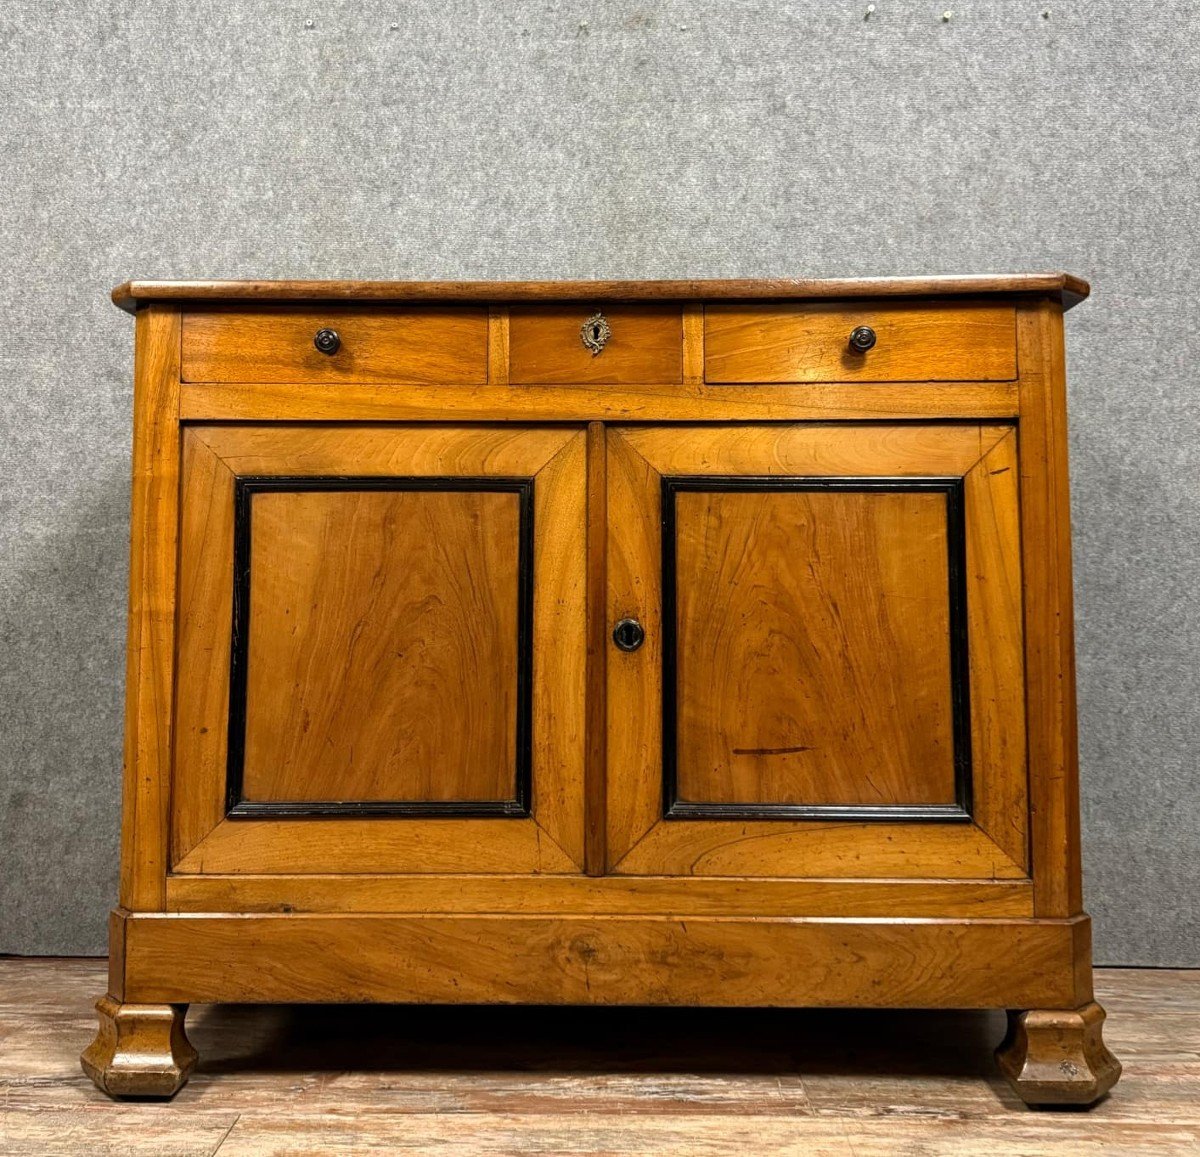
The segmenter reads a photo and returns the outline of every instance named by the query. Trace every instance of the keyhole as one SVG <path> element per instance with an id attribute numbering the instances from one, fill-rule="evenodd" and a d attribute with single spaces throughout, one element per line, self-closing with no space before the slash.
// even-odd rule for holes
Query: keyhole
<path id="1" fill-rule="evenodd" d="M 611 337 L 611 332 L 608 322 L 598 310 L 595 314 L 585 319 L 579 330 L 580 339 L 585 347 L 590 350 L 593 356 L 599 354 Z"/>
<path id="2" fill-rule="evenodd" d="M 626 618 L 619 621 L 615 626 L 612 633 L 613 642 L 621 651 L 630 652 L 638 650 L 642 645 L 645 639 L 644 629 L 638 620 L 631 618 Z"/>

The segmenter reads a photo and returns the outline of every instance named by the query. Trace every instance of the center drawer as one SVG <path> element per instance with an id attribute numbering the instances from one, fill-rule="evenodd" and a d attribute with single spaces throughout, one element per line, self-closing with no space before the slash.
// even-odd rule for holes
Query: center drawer
<path id="1" fill-rule="evenodd" d="M 484 384 L 487 380 L 488 325 L 486 309 L 466 307 L 433 307 L 261 306 L 250 309 L 216 308 L 185 310 L 182 319 L 182 377 L 185 382 L 334 384 L 339 383 Z"/>
<path id="2" fill-rule="evenodd" d="M 519 385 L 582 384 L 586 385 L 664 383 L 683 382 L 682 310 L 680 305 L 638 304 L 616 304 L 598 309 L 586 302 L 572 305 L 513 306 L 509 317 L 510 382 Z M 585 336 L 594 343 L 589 348 Z"/>

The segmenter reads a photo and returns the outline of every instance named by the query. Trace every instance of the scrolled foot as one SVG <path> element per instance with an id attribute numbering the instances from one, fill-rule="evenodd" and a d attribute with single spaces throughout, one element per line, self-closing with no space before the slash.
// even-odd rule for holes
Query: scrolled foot
<path id="1" fill-rule="evenodd" d="M 82 1068 L 100 1090 L 114 1097 L 171 1097 L 185 1084 L 197 1060 L 197 1054 L 183 1031 L 187 1005 L 155 1004 L 124 1004 L 109 996 L 104 996 L 95 1005 L 100 1024 L 96 1038 L 81 1056 Z"/>
<path id="2" fill-rule="evenodd" d="M 1104 1044 L 1101 1034 L 1105 1013 L 1101 1006 L 1093 1002 L 1073 1010 L 1046 1010 L 1010 1011 L 1008 1033 L 996 1053 L 999 1068 L 1019 1097 L 1029 1104 L 1090 1105 L 1112 1088 L 1121 1075 L 1121 1065 Z"/>

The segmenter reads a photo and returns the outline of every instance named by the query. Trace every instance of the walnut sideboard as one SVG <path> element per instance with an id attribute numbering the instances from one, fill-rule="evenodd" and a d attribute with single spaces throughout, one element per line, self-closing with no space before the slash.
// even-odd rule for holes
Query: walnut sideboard
<path id="1" fill-rule="evenodd" d="M 1062 313 L 1089 291 L 1076 277 L 1043 275 L 806 281 L 524 283 L 128 282 L 113 297 L 136 316 L 132 538 L 121 881 L 98 1037 L 82 1056 L 86 1072 L 110 1095 L 173 1095 L 197 1060 L 183 1027 L 188 1002 L 422 1002 L 1007 1008 L 1011 1022 L 998 1064 L 1025 1101 L 1092 1103 L 1119 1077 L 1092 993 L 1090 927 L 1081 899 Z"/>

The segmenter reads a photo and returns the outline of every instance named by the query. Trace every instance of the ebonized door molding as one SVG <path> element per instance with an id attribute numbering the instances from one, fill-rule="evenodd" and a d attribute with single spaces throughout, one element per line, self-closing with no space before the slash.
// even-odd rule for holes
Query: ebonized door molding
<path id="1" fill-rule="evenodd" d="M 967 617 L 964 478 L 957 476 L 780 477 L 776 476 L 679 475 L 662 478 L 662 491 L 663 737 L 663 817 L 668 820 L 703 820 L 762 821 L 830 820 L 856 822 L 970 822 L 972 818 L 972 770 Z M 740 492 L 765 493 L 789 491 L 832 492 L 936 493 L 945 495 L 947 538 L 947 583 L 949 604 L 951 700 L 955 802 L 947 804 L 896 804 L 710 803 L 680 800 L 678 788 L 677 673 L 676 544 L 676 495 L 682 492 Z"/>
<path id="2" fill-rule="evenodd" d="M 428 476 L 245 476 L 235 479 L 234 501 L 233 600 L 226 779 L 226 816 L 233 819 L 366 817 L 419 818 L 528 818 L 531 813 L 534 544 L 533 535 L 533 478 Z M 243 798 L 249 650 L 252 509 L 255 494 L 314 492 L 382 491 L 425 492 L 513 492 L 519 498 L 516 755 L 512 798 L 504 800 L 249 801 Z"/>

